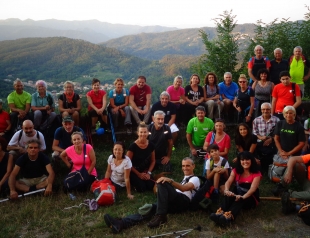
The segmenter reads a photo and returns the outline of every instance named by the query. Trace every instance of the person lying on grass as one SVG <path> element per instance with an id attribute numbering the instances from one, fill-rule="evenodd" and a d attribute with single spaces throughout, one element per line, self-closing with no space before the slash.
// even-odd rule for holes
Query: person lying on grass
<path id="1" fill-rule="evenodd" d="M 184 174 L 184 178 L 181 183 L 175 182 L 172 178 L 163 177 L 159 178 L 156 182 L 157 186 L 157 204 L 150 204 L 139 209 L 139 213 L 130 215 L 119 220 L 118 220 L 107 214 L 104 215 L 104 220 L 107 226 L 111 228 L 113 233 L 119 233 L 123 229 L 125 229 L 137 224 L 142 221 L 149 219 L 155 214 L 152 220 L 147 224 L 149 228 L 155 228 L 167 222 L 167 213 L 173 213 L 184 212 L 189 208 L 191 199 L 192 199 L 195 193 L 199 188 L 200 184 L 200 181 L 198 177 L 194 175 L 194 171 L 195 165 L 193 160 L 187 157 L 182 160 L 182 169 Z"/>
<path id="2" fill-rule="evenodd" d="M 259 201 L 259 186 L 262 176 L 259 170 L 258 166 L 254 157 L 249 151 L 244 151 L 239 153 L 237 157 L 236 168 L 232 170 L 231 174 L 229 178 L 225 184 L 225 188 L 224 192 L 225 198 L 221 206 L 216 213 L 211 213 L 210 219 L 216 223 L 223 226 L 230 225 L 232 221 L 236 219 L 236 217 L 242 209 L 249 209 L 254 208 L 258 205 Z M 229 189 L 234 181 L 235 185 L 236 185 L 231 192 Z"/>
<path id="3" fill-rule="evenodd" d="M 222 195 L 224 191 L 224 185 L 227 180 L 229 176 L 229 164 L 227 160 L 219 155 L 219 146 L 215 144 L 212 144 L 208 146 L 208 152 L 211 158 L 207 160 L 205 165 L 206 169 L 206 178 L 211 181 L 214 187 L 214 192 L 217 196 L 218 198 L 219 194 L 219 188 Z"/>
<path id="4" fill-rule="evenodd" d="M 39 189 L 46 188 L 44 195 L 45 196 L 52 194 L 52 186 L 54 179 L 55 175 L 51 165 L 48 157 L 42 152 L 40 152 L 41 145 L 40 141 L 36 139 L 32 139 L 27 142 L 26 147 L 27 152 L 18 158 L 11 174 L 9 178 L 10 196 L 11 199 L 17 199 L 18 195 L 17 191 L 25 193 L 34 191 Z M 16 181 L 16 177 L 19 173 L 21 171 L 22 178 Z M 47 171 L 48 177 L 46 174 Z"/>

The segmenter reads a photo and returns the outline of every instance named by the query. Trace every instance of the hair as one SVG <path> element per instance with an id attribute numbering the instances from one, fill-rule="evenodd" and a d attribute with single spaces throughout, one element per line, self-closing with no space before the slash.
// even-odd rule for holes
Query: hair
<path id="1" fill-rule="evenodd" d="M 183 82 L 183 77 L 179 75 L 175 77 L 173 83 L 177 82 L 175 81 L 179 79 Z"/>
<path id="2" fill-rule="evenodd" d="M 154 117 L 158 116 L 156 115 L 161 115 L 165 116 L 165 113 L 163 111 L 159 110 L 158 110 L 154 112 Z"/>
<path id="3" fill-rule="evenodd" d="M 162 96 L 167 96 L 169 101 L 170 101 L 170 95 L 167 91 L 163 91 L 160 95 L 159 99 L 160 97 L 160 100 Z"/>
<path id="4" fill-rule="evenodd" d="M 100 85 L 100 80 L 96 78 L 93 78 L 92 81 L 92 85 L 96 84 L 94 83 L 99 83 Z"/>
<path id="5" fill-rule="evenodd" d="M 263 106 L 268 105 L 268 106 L 271 110 L 272 105 L 268 102 L 265 102 L 261 104 L 261 110 Z"/>
<path id="6" fill-rule="evenodd" d="M 291 77 L 289 71 L 281 71 L 279 75 L 280 80 L 282 78 L 280 77 L 285 77 L 286 76 Z"/>
<path id="7" fill-rule="evenodd" d="M 13 86 L 14 86 L 18 83 L 21 83 L 23 86 L 23 82 L 18 78 L 13 82 Z"/>
<path id="8" fill-rule="evenodd" d="M 27 141 L 25 145 L 25 148 L 28 149 L 29 145 L 35 143 L 37 144 L 39 149 L 41 149 L 41 142 L 37 139 L 32 139 L 28 141 Z"/>
<path id="9" fill-rule="evenodd" d="M 74 89 L 74 85 L 72 81 L 65 81 L 64 85 L 63 86 L 65 90 L 65 87 L 68 85 L 66 84 L 71 84 L 73 89 Z"/>
<path id="10" fill-rule="evenodd" d="M 122 157 L 123 158 L 125 158 L 126 153 L 125 148 L 125 144 L 121 141 L 116 141 L 113 146 L 112 151 L 113 158 L 115 158 L 116 157 L 113 151 L 116 144 L 117 145 L 121 145 L 123 150 Z"/>
<path id="11" fill-rule="evenodd" d="M 237 125 L 235 135 L 235 144 L 237 145 L 241 145 L 244 141 L 245 147 L 250 147 L 248 146 L 252 143 L 251 136 L 252 136 L 250 128 L 246 123 L 241 123 Z M 245 137 L 242 137 L 239 131 L 239 128 L 242 126 L 244 126 L 247 130 L 248 133 L 247 134 Z"/>
<path id="12" fill-rule="evenodd" d="M 295 49 L 299 49 L 302 53 L 302 47 L 300 46 L 296 46 L 293 50 L 293 54 L 295 50 Z"/>
<path id="13" fill-rule="evenodd" d="M 283 115 L 289 111 L 293 111 L 295 116 L 296 116 L 296 109 L 292 106 L 285 106 L 283 110 Z"/>
<path id="14" fill-rule="evenodd" d="M 205 107 L 203 106 L 197 106 L 195 110 L 195 112 L 199 111 L 203 111 L 206 112 Z"/>
<path id="15" fill-rule="evenodd" d="M 212 144 L 208 146 L 207 151 L 209 154 L 211 150 L 219 150 L 219 146 L 216 144 Z"/>
<path id="16" fill-rule="evenodd" d="M 243 151 L 243 152 L 238 153 L 237 158 L 236 168 L 236 172 L 240 175 L 244 172 L 244 169 L 241 164 L 241 159 L 248 158 L 251 160 L 251 164 L 249 170 L 251 173 L 255 173 L 259 172 L 259 168 L 257 164 L 256 160 L 253 154 L 247 151 Z"/>
<path id="17" fill-rule="evenodd" d="M 46 90 L 47 88 L 47 83 L 43 80 L 38 80 L 37 82 L 36 80 L 35 86 L 37 87 L 43 84 L 43 86 Z"/>
<path id="18" fill-rule="evenodd" d="M 230 75 L 232 78 L 232 73 L 230 72 L 225 72 L 224 75 L 225 78 L 225 75 Z"/>
<path id="19" fill-rule="evenodd" d="M 254 49 L 254 54 L 256 50 L 259 46 L 262 50 L 262 52 L 264 52 L 264 48 L 260 45 L 256 45 Z"/>
<path id="20" fill-rule="evenodd" d="M 269 77 L 270 75 L 269 71 L 265 68 L 260 68 L 262 69 L 259 69 L 256 76 L 257 80 L 261 80 L 260 77 L 260 75 L 264 73 L 267 74 L 267 81 L 269 81 Z"/>
<path id="21" fill-rule="evenodd" d="M 204 84 L 209 85 L 209 82 L 208 78 L 210 75 L 214 76 L 214 85 L 217 85 L 217 77 L 215 73 L 211 72 L 209 73 L 207 73 L 204 79 Z"/>
<path id="22" fill-rule="evenodd" d="M 193 159 L 189 157 L 186 157 L 181 160 L 183 161 L 190 160 L 192 163 L 193 166 L 195 163 Z"/>
<path id="23" fill-rule="evenodd" d="M 274 50 L 274 54 L 276 51 L 280 51 L 282 55 L 282 53 L 283 53 L 281 48 L 277 48 Z"/>
<path id="24" fill-rule="evenodd" d="M 192 81 L 191 81 L 194 76 L 198 77 L 198 84 L 200 84 L 200 78 L 198 74 L 192 74 L 190 78 L 190 86 L 192 83 Z"/>
<path id="25" fill-rule="evenodd" d="M 220 118 L 216 118 L 214 122 L 214 125 L 219 122 L 219 123 L 223 123 L 223 127 L 224 125 L 223 129 L 225 130 L 226 126 L 225 124 L 225 120 Z M 215 125 L 213 131 L 216 132 Z"/>
<path id="26" fill-rule="evenodd" d="M 147 124 L 143 121 L 141 121 L 138 126 L 137 129 L 138 132 L 140 128 L 147 128 Z"/>
<path id="27" fill-rule="evenodd" d="M 138 79 L 144 79 L 146 83 L 146 77 L 141 75 L 141 76 L 138 77 Z"/>
<path id="28" fill-rule="evenodd" d="M 248 81 L 246 75 L 244 74 L 240 74 L 239 79 L 242 78 L 246 80 L 247 81 Z"/>
<path id="29" fill-rule="evenodd" d="M 79 131 L 76 131 L 72 133 L 71 138 L 75 135 L 80 135 L 83 140 L 83 133 Z"/>
<path id="30" fill-rule="evenodd" d="M 124 86 L 124 80 L 121 78 L 116 78 L 114 82 L 114 86 L 115 85 L 119 82 L 121 82 Z"/>

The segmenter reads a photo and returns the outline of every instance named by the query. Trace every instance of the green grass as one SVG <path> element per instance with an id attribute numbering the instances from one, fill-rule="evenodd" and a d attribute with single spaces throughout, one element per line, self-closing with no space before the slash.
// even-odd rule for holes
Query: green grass
<path id="1" fill-rule="evenodd" d="M 122 217 L 132 213 L 136 213 L 138 208 L 146 203 L 151 203 L 155 202 L 156 198 L 154 194 L 150 192 L 141 194 L 134 192 L 134 200 L 127 199 L 125 191 L 119 194 L 119 199 L 113 206 L 107 207 L 102 207 L 98 210 L 94 212 L 88 210 L 85 206 L 64 210 L 64 208 L 80 204 L 87 198 L 93 198 L 92 193 L 82 194 L 76 194 L 78 200 L 72 201 L 61 190 L 50 197 L 34 196 L 25 197 L 15 202 L 8 202 L 0 203 L 1 218 L 0 237 L 88 237 L 141 237 L 181 230 L 194 228 L 201 224 L 203 230 L 199 232 L 195 230 L 189 233 L 186 237 L 306 237 L 308 227 L 302 223 L 300 219 L 295 215 L 287 216 L 283 216 L 280 211 L 280 203 L 276 202 L 262 201 L 258 208 L 254 210 L 242 212 L 231 227 L 225 229 L 214 225 L 209 218 L 209 213 L 202 211 L 168 215 L 168 223 L 157 229 L 148 229 L 145 222 L 124 231 L 115 236 L 103 221 L 103 214 L 108 213 L 114 217 Z M 104 176 L 107 163 L 107 159 L 111 152 L 112 144 L 111 136 L 106 135 L 99 137 L 94 136 L 93 140 L 97 158 L 97 170 L 100 177 Z M 181 132 L 171 159 L 174 168 L 174 172 L 172 176 L 175 180 L 181 180 L 183 176 L 181 169 L 181 160 L 188 155 L 189 151 L 187 145 L 184 132 Z M 270 196 L 269 191 L 274 185 L 264 178 L 260 186 L 261 196 Z M 117 135 L 117 140 L 123 140 L 127 146 L 137 137 L 133 135 L 130 137 L 123 135 Z M 57 175 L 56 184 L 60 185 L 67 171 L 63 165 Z M 195 171 L 197 175 L 201 175 L 203 166 L 202 162 L 196 164 Z M 234 145 L 232 145 L 230 160 L 233 158 Z"/>

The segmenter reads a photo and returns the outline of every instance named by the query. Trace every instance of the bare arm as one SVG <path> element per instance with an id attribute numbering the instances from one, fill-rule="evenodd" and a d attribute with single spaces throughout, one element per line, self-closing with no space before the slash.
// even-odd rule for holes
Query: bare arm
<path id="1" fill-rule="evenodd" d="M 91 162 L 91 164 L 88 170 L 88 173 L 91 174 L 91 173 L 94 168 L 96 164 L 96 158 L 95 153 L 93 147 L 89 152 L 89 158 Z"/>
<path id="2" fill-rule="evenodd" d="M 13 167 L 13 158 L 12 154 L 9 154 L 8 160 L 6 173 L 4 175 L 0 182 L 0 190 L 1 192 L 1 188 L 4 183 L 9 177 L 12 171 Z"/>
<path id="3" fill-rule="evenodd" d="M 169 128 L 171 125 L 175 123 L 176 115 L 177 114 L 173 114 L 172 116 L 171 114 L 171 118 L 169 122 L 168 123 Z M 153 120 L 153 117 L 152 118 Z"/>
<path id="4" fill-rule="evenodd" d="M 258 176 L 259 177 L 255 177 L 253 181 L 249 190 L 242 196 L 240 196 L 244 199 L 249 198 L 251 196 L 252 196 L 259 186 L 261 178 Z"/>
<path id="5" fill-rule="evenodd" d="M 81 99 L 78 99 L 77 102 L 77 107 L 76 108 L 72 108 L 76 111 L 80 111 L 81 109 Z"/>
<path id="6" fill-rule="evenodd" d="M 108 164 L 105 175 L 105 178 L 110 178 L 112 173 L 111 166 L 112 165 Z"/>
<path id="7" fill-rule="evenodd" d="M 65 150 L 60 147 L 59 146 L 59 140 L 54 139 L 53 141 L 52 148 L 53 151 L 57 151 L 61 153 L 62 152 Z"/>
<path id="8" fill-rule="evenodd" d="M 178 189 L 183 192 L 188 191 L 190 191 L 194 189 L 195 187 L 193 183 L 191 182 L 190 182 L 183 184 L 183 185 L 169 178 L 165 177 L 163 177 L 159 178 L 156 182 L 157 183 L 163 183 L 167 182 L 171 184 L 174 188 Z"/>
<path id="9" fill-rule="evenodd" d="M 131 169 L 125 169 L 124 172 L 125 181 L 127 193 L 127 197 L 130 199 L 133 199 L 134 197 L 131 193 L 130 177 L 130 175 Z"/>
<path id="10" fill-rule="evenodd" d="M 186 138 L 190 148 L 192 154 L 196 156 L 197 154 L 197 152 L 193 144 L 192 143 L 192 135 L 188 133 L 186 133 Z"/>
<path id="11" fill-rule="evenodd" d="M 275 108 L 276 106 L 277 98 L 273 97 L 272 98 L 272 102 L 271 115 L 275 114 Z"/>
<path id="12" fill-rule="evenodd" d="M 300 104 L 301 106 L 301 97 L 300 96 L 296 96 L 296 101 L 293 106 L 295 108 L 297 108 Z"/>
<path id="13" fill-rule="evenodd" d="M 64 149 L 60 155 L 60 157 L 68 168 L 71 168 L 71 164 L 68 160 L 67 158 L 68 158 L 67 154 L 65 150 Z"/>
<path id="14" fill-rule="evenodd" d="M 20 167 L 17 165 L 15 165 L 13 169 L 13 170 L 10 175 L 8 185 L 9 183 L 10 191 L 10 198 L 13 199 L 17 199 L 18 195 L 18 193 L 16 191 L 16 177 L 18 174 L 20 170 Z"/>
<path id="15" fill-rule="evenodd" d="M 249 68 L 248 70 L 248 74 L 250 78 L 254 81 L 257 81 L 256 77 L 252 74 L 252 69 Z"/>
<path id="16" fill-rule="evenodd" d="M 289 184 L 292 180 L 293 174 L 293 170 L 296 163 L 301 163 L 303 164 L 304 162 L 301 156 L 293 156 L 295 157 L 291 157 L 288 161 L 287 166 L 286 176 L 285 174 L 284 179 L 285 183 Z"/>
<path id="17" fill-rule="evenodd" d="M 49 165 L 46 165 L 46 169 L 49 175 L 47 179 L 48 184 L 44 193 L 44 196 L 48 196 L 48 195 L 52 194 L 52 186 L 54 181 L 55 175 L 55 174 L 52 168 L 51 164 L 47 164 Z"/>

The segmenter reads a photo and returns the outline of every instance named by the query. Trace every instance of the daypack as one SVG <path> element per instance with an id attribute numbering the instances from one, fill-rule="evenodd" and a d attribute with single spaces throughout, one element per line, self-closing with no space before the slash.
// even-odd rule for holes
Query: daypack
<path id="1" fill-rule="evenodd" d="M 307 66 L 308 59 L 303 55 L 301 53 L 301 57 L 305 67 Z M 294 55 L 291 55 L 289 59 L 289 64 L 290 66 L 294 58 Z"/>
<path id="2" fill-rule="evenodd" d="M 116 191 L 115 187 L 112 183 L 110 179 L 106 178 L 105 179 L 99 180 L 95 180 L 91 186 L 91 190 L 95 195 L 96 201 L 99 206 L 104 206 L 113 205 L 115 201 L 115 197 Z"/>
<path id="3" fill-rule="evenodd" d="M 214 162 L 213 158 L 209 157 L 211 158 L 208 158 L 205 160 L 203 171 L 202 177 L 203 175 L 205 178 L 206 174 L 206 169 L 207 171 L 206 166 L 206 161 L 209 159 L 210 161 L 210 168 L 211 172 L 213 170 Z M 224 157 L 221 163 L 221 167 L 224 168 L 227 162 L 227 161 Z"/>
<path id="4" fill-rule="evenodd" d="M 125 87 L 124 89 L 123 87 L 123 96 L 126 97 L 127 96 L 126 91 Z M 113 89 L 113 97 L 115 98 L 117 94 L 116 93 L 116 89 Z"/>
<path id="5" fill-rule="evenodd" d="M 274 163 L 269 165 L 268 174 L 269 179 L 274 182 L 277 183 L 281 182 L 282 179 L 284 175 L 285 171 L 287 167 L 287 161 L 289 160 L 284 160 L 277 154 L 275 154 L 273 158 Z"/>
<path id="6" fill-rule="evenodd" d="M 20 130 L 20 131 L 18 139 L 18 144 L 19 142 L 20 141 L 22 136 L 23 130 Z M 36 131 L 37 135 L 36 133 L 37 137 L 37 139 L 40 140 L 40 136 L 38 131 Z"/>

